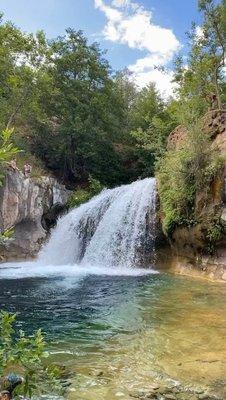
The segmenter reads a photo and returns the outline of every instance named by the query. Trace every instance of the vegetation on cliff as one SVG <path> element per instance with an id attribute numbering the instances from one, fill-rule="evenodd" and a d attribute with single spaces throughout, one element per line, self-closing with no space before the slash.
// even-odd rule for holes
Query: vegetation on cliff
<path id="1" fill-rule="evenodd" d="M 183 66 L 181 57 L 177 59 L 175 78 L 177 85 L 177 105 L 178 119 L 184 127 L 186 140 L 179 147 L 168 150 L 158 164 L 157 171 L 159 182 L 159 191 L 164 231 L 167 235 L 171 235 L 177 225 L 182 225 L 187 227 L 200 222 L 200 211 L 197 207 L 196 200 L 200 193 L 205 197 L 204 203 L 208 203 L 208 195 L 213 181 L 221 171 L 226 159 L 219 155 L 219 149 L 211 143 L 211 134 L 204 131 L 204 123 L 201 118 L 208 109 L 222 109 L 225 98 L 225 76 L 224 72 L 226 37 L 225 38 L 224 22 L 225 2 L 216 5 L 210 0 L 200 0 L 199 7 L 204 19 L 200 34 L 197 38 L 195 25 L 189 35 L 191 46 L 188 65 Z M 216 225 L 215 217 L 212 215 L 212 221 L 208 221 L 210 242 L 215 237 Z M 222 125 L 226 124 L 222 115 Z"/>
<path id="2" fill-rule="evenodd" d="M 167 235 L 171 235 L 177 225 L 183 225 L 190 226 L 197 223 L 199 219 L 195 204 L 196 196 L 200 193 L 207 198 L 211 183 L 224 166 L 225 160 L 219 153 L 217 148 L 213 147 L 209 136 L 203 132 L 199 122 L 189 126 L 188 133 L 183 145 L 179 149 L 167 151 L 165 155 L 159 162 L 157 175 L 159 184 L 159 194 L 161 202 L 161 207 L 163 214 L 163 227 L 164 231 Z"/>
<path id="3" fill-rule="evenodd" d="M 42 173 L 44 168 L 59 178 L 71 188 L 78 188 L 71 203 L 77 204 L 90 198 L 90 177 L 102 186 L 112 186 L 132 181 L 141 177 L 152 176 L 157 170 L 165 231 L 170 233 L 175 225 L 185 222 L 189 224 L 194 218 L 192 212 L 196 192 L 207 187 L 221 165 L 208 137 L 202 134 L 199 121 L 209 108 L 222 108 L 225 101 L 225 76 L 224 72 L 225 52 L 225 0 L 216 3 L 212 0 L 199 0 L 199 9 L 203 17 L 203 25 L 198 27 L 193 24 L 191 31 L 188 35 L 190 50 L 186 64 L 179 54 L 175 63 L 175 98 L 163 100 L 152 82 L 140 91 L 134 84 L 127 70 L 113 73 L 103 51 L 99 47 L 97 43 L 89 44 L 83 33 L 72 29 L 67 29 L 65 35 L 49 41 L 41 30 L 36 35 L 24 33 L 10 22 L 5 22 L 2 15 L 0 22 L 0 129 L 14 127 L 13 139 L 16 146 L 24 151 L 18 158 L 19 163 L 31 160 L 37 167 L 37 173 Z M 171 150 L 166 152 L 168 135 L 179 124 L 184 124 L 189 132 L 186 145 L 178 152 Z"/>

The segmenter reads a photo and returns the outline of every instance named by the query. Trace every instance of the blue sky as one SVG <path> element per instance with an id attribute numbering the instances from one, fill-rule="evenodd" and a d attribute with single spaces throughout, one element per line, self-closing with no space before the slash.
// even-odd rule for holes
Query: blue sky
<path id="1" fill-rule="evenodd" d="M 43 29 L 49 38 L 55 37 L 64 33 L 65 28 L 70 27 L 77 29 L 82 29 L 90 41 L 98 41 L 103 49 L 107 49 L 107 56 L 114 70 L 128 67 L 132 71 L 135 80 L 139 86 L 143 86 L 151 80 L 155 81 L 157 85 L 162 92 L 171 90 L 171 71 L 173 58 L 178 51 L 182 51 L 186 56 L 186 41 L 185 32 L 189 29 L 192 20 L 200 24 L 200 17 L 197 11 L 197 0 L 37 0 L 0 0 L 0 9 L 4 14 L 6 19 L 12 20 L 19 27 L 28 32 L 34 32 L 39 29 Z M 153 65 L 161 65 L 168 68 L 168 72 L 163 74 L 155 69 Z"/>

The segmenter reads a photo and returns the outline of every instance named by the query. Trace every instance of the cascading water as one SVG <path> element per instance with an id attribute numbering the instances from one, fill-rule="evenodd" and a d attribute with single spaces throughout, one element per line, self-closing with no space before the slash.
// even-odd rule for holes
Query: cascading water
<path id="1" fill-rule="evenodd" d="M 156 185 L 154 177 L 137 181 L 131 184 L 105 190 L 85 204 L 71 211 L 59 220 L 56 227 L 52 232 L 49 241 L 40 252 L 36 261 L 30 262 L 2 264 L 0 270 L 0 278 L 22 278 L 34 276 L 50 276 L 79 277 L 88 274 L 121 275 L 137 275 L 157 272 L 151 269 L 146 270 L 136 267 L 143 267 L 148 259 L 148 265 L 154 264 L 155 246 L 155 217 L 156 195 Z"/>
<path id="2" fill-rule="evenodd" d="M 156 198 L 155 179 L 150 178 L 138 181 L 131 184 L 104 191 L 87 203 L 73 210 L 59 220 L 57 226 L 53 231 L 49 241 L 40 254 L 38 260 L 41 264 L 52 264 L 56 265 L 67 264 L 80 264 L 110 267 L 125 267 L 129 268 L 139 266 L 143 263 L 146 251 L 154 255 L 155 229 L 155 208 Z"/>

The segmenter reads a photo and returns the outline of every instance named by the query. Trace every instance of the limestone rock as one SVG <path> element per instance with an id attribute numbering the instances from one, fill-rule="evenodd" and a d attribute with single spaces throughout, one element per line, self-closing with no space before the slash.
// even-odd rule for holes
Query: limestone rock
<path id="1" fill-rule="evenodd" d="M 6 172 L 4 183 L 0 190 L 0 228 L 1 232 L 13 227 L 14 233 L 12 240 L 10 240 L 6 248 L 1 249 L 1 255 L 2 259 L 17 258 L 31 257 L 36 254 L 47 235 L 46 227 L 43 223 L 43 217 L 54 205 L 65 205 L 70 193 L 64 186 L 59 184 L 54 178 L 44 176 L 36 180 L 29 178 L 25 178 L 22 172 L 9 169 Z"/>

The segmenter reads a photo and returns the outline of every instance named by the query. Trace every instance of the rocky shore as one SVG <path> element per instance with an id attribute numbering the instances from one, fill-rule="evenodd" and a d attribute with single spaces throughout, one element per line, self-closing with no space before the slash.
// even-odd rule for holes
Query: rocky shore
<path id="1" fill-rule="evenodd" d="M 193 388 L 189 387 L 184 387 L 180 385 L 165 386 L 156 384 L 150 385 L 150 389 L 145 391 L 141 390 L 136 393 L 130 393 L 130 397 L 135 399 L 146 400 L 150 399 L 157 400 L 224 400 L 224 398 L 220 396 L 216 395 L 209 394 L 209 393 L 202 389 Z"/>

